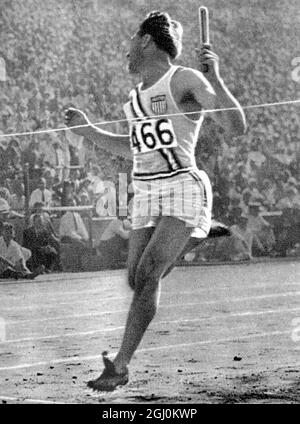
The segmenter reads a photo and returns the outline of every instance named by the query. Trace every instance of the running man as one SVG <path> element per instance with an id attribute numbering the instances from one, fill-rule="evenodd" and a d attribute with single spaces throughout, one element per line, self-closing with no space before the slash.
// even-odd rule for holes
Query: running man
<path id="1" fill-rule="evenodd" d="M 171 19 L 168 14 L 155 11 L 148 14 L 131 40 L 130 50 L 127 55 L 129 72 L 140 76 L 141 83 L 129 93 L 129 102 L 123 107 L 131 129 L 129 135 L 114 134 L 93 126 L 84 113 L 75 109 L 67 109 L 65 121 L 67 126 L 89 124 L 88 127 L 74 129 L 75 133 L 82 135 L 113 154 L 134 159 L 132 177 L 134 189 L 134 198 L 128 260 L 128 282 L 134 292 L 120 349 L 113 361 L 107 358 L 107 352 L 103 352 L 104 370 L 99 378 L 88 382 L 88 387 L 100 391 L 110 391 L 128 382 L 128 365 L 145 332 L 156 313 L 158 306 L 161 280 L 171 269 L 193 235 L 204 238 L 208 235 L 211 224 L 212 192 L 209 179 L 205 172 L 197 169 L 194 152 L 204 114 L 201 110 L 228 108 L 234 109 L 211 114 L 214 120 L 233 136 L 244 134 L 246 126 L 244 114 L 238 102 L 229 91 L 219 74 L 219 60 L 209 47 L 202 47 L 198 54 L 200 65 L 206 64 L 208 69 L 205 75 L 194 69 L 173 65 L 173 61 L 180 55 L 182 47 L 182 28 L 180 23 Z M 149 210 L 149 198 L 156 199 L 150 213 L 140 213 Z M 178 208 L 178 199 L 184 202 L 184 209 Z"/>

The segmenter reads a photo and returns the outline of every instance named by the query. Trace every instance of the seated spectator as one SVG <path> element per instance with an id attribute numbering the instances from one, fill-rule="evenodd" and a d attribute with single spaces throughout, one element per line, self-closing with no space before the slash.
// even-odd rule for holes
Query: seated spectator
<path id="1" fill-rule="evenodd" d="M 75 197 L 74 183 L 69 180 L 65 180 L 53 186 L 53 190 L 57 197 L 60 198 L 61 204 L 61 206 L 67 206 L 69 199 L 73 200 Z"/>
<path id="2" fill-rule="evenodd" d="M 34 175 L 33 169 L 34 170 L 35 169 L 39 154 L 37 148 L 37 142 L 34 140 L 32 140 L 22 153 L 22 160 L 24 164 L 28 164 L 29 166 L 29 175 L 31 179 Z"/>
<path id="3" fill-rule="evenodd" d="M 103 265 L 103 267 L 107 267 L 111 268 L 119 265 L 118 264 L 126 262 L 128 250 L 128 243 L 131 226 L 130 221 L 126 218 L 121 219 L 116 217 L 111 220 L 108 225 L 105 229 L 100 238 L 100 240 L 95 240 L 95 242 L 97 253 L 101 258 L 101 262 Z"/>
<path id="4" fill-rule="evenodd" d="M 7 220 L 5 219 L 18 218 L 24 218 L 24 215 L 21 214 L 12 210 L 11 209 L 7 201 L 2 198 L 0 198 L 0 219 Z"/>
<path id="5" fill-rule="evenodd" d="M 230 201 L 227 213 L 230 225 L 233 225 L 242 212 L 242 196 L 237 193 L 233 193 L 231 197 L 230 196 Z"/>
<path id="6" fill-rule="evenodd" d="M 74 168 L 76 169 L 71 169 L 70 174 L 70 180 L 73 184 L 74 189 L 75 193 L 78 193 L 80 185 L 80 178 L 81 174 L 80 169 Z"/>
<path id="7" fill-rule="evenodd" d="M 43 173 L 42 177 L 45 179 L 46 183 L 46 188 L 50 189 L 51 192 L 55 176 L 54 169 L 46 165 L 46 162 L 45 165 L 41 168 L 43 169 Z"/>
<path id="8" fill-rule="evenodd" d="M 299 193 L 296 187 L 292 185 L 289 185 L 286 189 L 285 193 L 285 197 L 284 197 L 278 201 L 277 205 L 277 209 L 279 210 L 283 210 L 288 208 L 295 209 L 300 209 L 300 198 Z"/>
<path id="9" fill-rule="evenodd" d="M 44 203 L 46 207 L 51 207 L 52 195 L 51 191 L 46 188 L 46 181 L 44 178 L 40 178 L 38 184 L 38 188 L 33 191 L 30 196 L 29 203 L 29 207 L 33 207 L 36 202 L 40 202 Z"/>
<path id="10" fill-rule="evenodd" d="M 276 203 L 276 186 L 274 185 L 270 179 L 264 179 L 263 183 L 262 184 L 262 189 L 261 193 L 264 199 L 263 203 L 268 211 L 269 210 L 275 209 Z"/>
<path id="11" fill-rule="evenodd" d="M 252 191 L 248 188 L 247 188 L 242 191 L 242 197 L 241 206 L 244 213 L 248 212 L 248 206 L 251 201 L 252 197 Z"/>
<path id="12" fill-rule="evenodd" d="M 59 241 L 44 220 L 41 214 L 35 214 L 33 217 L 33 222 L 31 226 L 23 231 L 23 245 L 31 251 L 32 255 L 28 265 L 32 272 L 39 269 L 42 264 L 45 268 L 45 271 L 48 272 L 60 269 L 59 260 L 59 254 L 60 248 Z"/>
<path id="13" fill-rule="evenodd" d="M 3 223 L 2 236 L 0 236 L 0 278 L 12 278 L 19 279 L 17 278 L 33 279 L 41 272 L 41 268 L 38 269 L 33 273 L 30 272 L 26 265 L 26 261 L 30 258 L 31 254 L 30 250 L 25 249 L 20 246 L 17 242 L 13 240 L 14 236 L 14 228 L 12 224 L 8 223 Z"/>
<path id="14" fill-rule="evenodd" d="M 251 197 L 252 199 L 256 199 L 259 201 L 263 201 L 264 199 L 263 195 L 260 193 L 256 179 L 252 178 L 249 179 L 249 184 L 248 186 L 251 193 Z"/>
<path id="15" fill-rule="evenodd" d="M 77 194 L 77 196 L 76 196 L 80 205 L 90 205 L 92 204 L 92 200 L 93 194 L 90 190 L 89 188 L 91 183 L 91 180 L 88 178 L 86 178 L 80 183 L 79 188 Z"/>
<path id="16" fill-rule="evenodd" d="M 36 215 L 40 215 L 42 217 L 44 224 L 46 224 L 52 230 L 50 231 L 54 231 L 53 228 L 50 217 L 51 216 L 47 213 L 49 212 L 44 211 L 45 204 L 42 202 L 36 202 L 33 206 L 32 211 L 31 209 L 32 214 L 30 216 L 29 221 L 29 225 L 32 226 L 33 224 L 33 220 Z"/>
<path id="17" fill-rule="evenodd" d="M 14 192 L 11 196 L 10 199 L 10 206 L 13 210 L 18 211 L 18 210 L 23 211 L 24 211 L 25 207 L 25 205 L 24 184 L 19 181 L 17 181 L 14 186 Z"/>
<path id="18" fill-rule="evenodd" d="M 79 213 L 75 211 L 67 211 L 61 218 L 59 229 L 59 233 L 61 242 L 76 245 L 80 249 L 85 249 L 87 245 L 89 239 L 89 235 L 84 223 Z M 75 201 L 71 199 L 69 199 L 66 206 L 76 206 Z"/>
<path id="19" fill-rule="evenodd" d="M 93 165 L 92 168 L 91 172 L 89 176 L 90 180 L 92 181 L 91 186 L 91 190 L 94 196 L 97 197 L 102 194 L 104 193 L 105 189 L 103 182 L 103 172 L 102 172 L 100 167 L 96 165 Z"/>
<path id="20" fill-rule="evenodd" d="M 237 253 L 237 257 L 246 255 L 248 259 L 252 259 L 252 253 L 254 249 L 263 253 L 265 249 L 264 248 L 256 234 L 255 235 L 248 226 L 248 216 L 242 213 L 236 224 L 230 228 L 232 232 L 235 239 L 240 241 L 243 243 L 235 244 L 235 251 L 239 250 Z"/>
<path id="21" fill-rule="evenodd" d="M 0 198 L 5 200 L 9 203 L 10 202 L 11 194 L 8 188 L 4 187 L 0 187 Z"/>
<path id="22" fill-rule="evenodd" d="M 6 166 L 11 166 L 16 168 L 20 168 L 21 160 L 21 153 L 20 145 L 17 139 L 12 139 L 9 143 L 7 148 L 5 152 L 5 156 Z"/>
<path id="23" fill-rule="evenodd" d="M 262 140 L 259 138 L 255 138 L 251 143 L 251 150 L 248 155 L 248 160 L 249 162 L 253 161 L 258 167 L 261 167 L 265 161 L 266 160 L 266 156 L 261 152 L 262 148 L 263 140 Z"/>
<path id="24" fill-rule="evenodd" d="M 277 235 L 277 239 L 276 250 L 275 255 L 286 256 L 289 252 L 295 248 L 300 239 L 300 211 L 292 208 L 288 206 L 282 210 L 282 215 L 281 224 Z"/>
<path id="25" fill-rule="evenodd" d="M 59 181 L 62 181 L 64 176 L 64 157 L 62 147 L 60 141 L 57 139 L 55 139 L 55 140 L 52 144 L 55 154 L 55 167 L 57 172 L 56 176 L 57 175 L 59 179 Z"/>
<path id="26" fill-rule="evenodd" d="M 249 209 L 247 227 L 254 235 L 256 235 L 264 249 L 264 254 L 269 254 L 273 250 L 275 243 L 275 236 L 271 224 L 266 221 L 260 214 L 261 204 L 257 202 L 250 202 L 249 205 Z M 260 248 L 258 254 L 261 254 Z"/>

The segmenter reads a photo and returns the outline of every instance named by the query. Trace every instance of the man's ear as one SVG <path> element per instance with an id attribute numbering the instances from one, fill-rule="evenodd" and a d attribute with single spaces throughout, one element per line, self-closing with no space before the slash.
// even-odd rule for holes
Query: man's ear
<path id="1" fill-rule="evenodd" d="M 145 34 L 142 38 L 142 47 L 145 48 L 150 44 L 152 40 L 152 36 L 149 34 Z"/>

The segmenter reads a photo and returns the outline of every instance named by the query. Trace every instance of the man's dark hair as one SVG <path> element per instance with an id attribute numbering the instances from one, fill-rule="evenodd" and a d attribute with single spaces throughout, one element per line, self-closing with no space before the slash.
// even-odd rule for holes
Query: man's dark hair
<path id="1" fill-rule="evenodd" d="M 180 23 L 171 19 L 169 15 L 165 12 L 153 11 L 148 14 L 145 19 L 141 24 L 138 33 L 141 36 L 147 34 L 151 35 L 158 48 L 168 53 L 171 58 L 174 59 L 180 55 L 181 51 L 181 47 L 182 28 Z"/>

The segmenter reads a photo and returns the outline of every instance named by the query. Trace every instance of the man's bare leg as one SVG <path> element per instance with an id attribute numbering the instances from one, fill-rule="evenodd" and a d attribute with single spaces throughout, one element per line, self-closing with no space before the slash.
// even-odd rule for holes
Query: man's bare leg
<path id="1" fill-rule="evenodd" d="M 163 217 L 156 228 L 149 242 L 142 255 L 135 274 L 135 292 L 128 316 L 122 343 L 119 351 L 112 364 L 114 368 L 116 375 L 120 375 L 121 384 L 125 384 L 123 376 L 125 376 L 128 370 L 127 367 L 143 336 L 150 323 L 155 316 L 158 304 L 160 281 L 161 277 L 165 271 L 174 261 L 182 251 L 188 240 L 193 229 L 186 226 L 184 222 L 172 217 Z M 102 375 L 89 386 L 96 390 L 104 390 L 109 379 L 105 379 L 107 374 L 105 374 L 103 379 Z M 115 384 L 119 380 L 115 378 L 112 383 Z"/>

